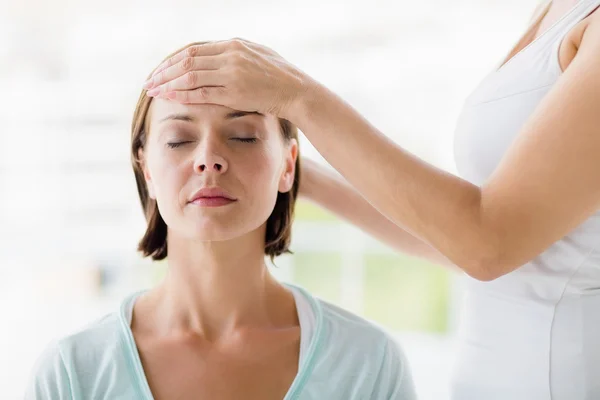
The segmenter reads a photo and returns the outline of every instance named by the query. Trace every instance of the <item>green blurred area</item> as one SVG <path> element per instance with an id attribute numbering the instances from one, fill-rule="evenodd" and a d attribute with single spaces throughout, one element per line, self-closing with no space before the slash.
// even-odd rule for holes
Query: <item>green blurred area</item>
<path id="1" fill-rule="evenodd" d="M 450 274 L 442 268 L 417 259 L 401 255 L 393 255 L 365 254 L 364 259 L 364 278 L 363 282 L 364 300 L 363 316 L 379 323 L 394 331 L 422 331 L 440 333 L 446 332 L 448 327 L 448 306 L 450 287 Z M 341 302 L 342 258 L 340 253 L 296 253 L 294 257 L 294 265 L 293 282 L 305 288 L 313 294 L 323 299 L 342 306 Z"/>
<path id="2" fill-rule="evenodd" d="M 324 209 L 319 207 L 313 203 L 302 199 L 301 199 L 296 202 L 295 211 L 295 219 L 305 221 L 339 221 L 336 217 Z"/>
<path id="3" fill-rule="evenodd" d="M 365 296 L 365 316 L 378 322 L 394 330 L 412 330 L 444 333 L 448 327 L 448 305 L 450 293 L 450 273 L 439 266 L 433 265 L 422 260 L 402 255 L 393 256 L 369 254 L 365 256 L 365 278 L 364 282 Z"/>
<path id="4" fill-rule="evenodd" d="M 293 257 L 294 270 L 293 273 L 293 283 L 303 287 L 324 300 L 337 304 L 341 302 L 341 285 L 342 263 L 342 255 L 338 253 L 296 252 Z"/>

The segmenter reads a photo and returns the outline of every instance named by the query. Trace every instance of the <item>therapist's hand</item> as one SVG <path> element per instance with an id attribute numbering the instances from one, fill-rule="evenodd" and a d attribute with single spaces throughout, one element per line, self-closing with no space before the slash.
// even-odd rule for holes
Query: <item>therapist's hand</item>
<path id="1" fill-rule="evenodd" d="M 311 78 L 285 60 L 275 52 L 263 46 L 240 39 L 234 39 L 225 41 L 214 42 L 188 47 L 172 57 L 159 66 L 144 86 L 149 96 L 165 98 L 188 104 L 218 104 L 237 110 L 275 115 L 282 118 L 286 118 L 295 104 L 308 90 L 314 84 Z"/>

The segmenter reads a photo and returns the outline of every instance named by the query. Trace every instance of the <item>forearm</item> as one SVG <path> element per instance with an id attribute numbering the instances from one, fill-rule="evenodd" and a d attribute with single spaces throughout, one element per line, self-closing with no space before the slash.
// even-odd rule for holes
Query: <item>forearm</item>
<path id="1" fill-rule="evenodd" d="M 378 211 L 395 224 L 430 245 L 467 273 L 479 279 L 487 279 L 486 265 L 494 262 L 496 247 L 495 240 L 481 219 L 480 204 L 481 192 L 478 187 L 428 164 L 402 149 L 372 126 L 347 104 L 333 93 L 320 85 L 315 85 L 311 92 L 306 94 L 290 112 L 288 119 L 298 126 L 316 148 L 341 175 Z"/>
<path id="2" fill-rule="evenodd" d="M 400 252 L 425 259 L 439 265 L 455 267 L 451 262 L 438 251 L 426 243 L 412 235 L 387 219 L 372 206 L 353 188 L 341 177 L 330 171 L 308 160 L 304 160 L 302 182 L 301 194 L 309 200 L 328 210 L 337 216 L 355 225 L 365 232 Z"/>

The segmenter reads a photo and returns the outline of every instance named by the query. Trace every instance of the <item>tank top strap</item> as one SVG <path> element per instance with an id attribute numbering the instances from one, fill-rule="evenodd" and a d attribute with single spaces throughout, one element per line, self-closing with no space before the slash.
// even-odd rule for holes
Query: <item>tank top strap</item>
<path id="1" fill-rule="evenodd" d="M 551 26 L 546 33 L 542 35 L 539 39 L 546 46 L 554 44 L 555 45 L 559 44 L 566 35 L 572 30 L 574 26 L 592 13 L 596 8 L 600 7 L 600 0 L 582 0 L 562 17 Z M 543 44 L 542 47 L 546 47 Z"/>

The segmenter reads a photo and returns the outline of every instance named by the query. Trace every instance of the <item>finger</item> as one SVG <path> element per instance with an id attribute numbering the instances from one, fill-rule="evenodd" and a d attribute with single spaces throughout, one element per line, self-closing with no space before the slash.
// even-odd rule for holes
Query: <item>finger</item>
<path id="1" fill-rule="evenodd" d="M 186 104 L 216 104 L 227 105 L 224 103 L 225 97 L 225 88 L 221 86 L 207 86 L 192 90 L 174 91 L 165 94 L 165 97 L 178 102 Z"/>
<path id="2" fill-rule="evenodd" d="M 144 89 L 150 89 L 166 83 L 186 74 L 191 71 L 198 70 L 216 70 L 224 64 L 224 60 L 218 56 L 208 56 L 206 57 L 188 57 L 184 58 L 176 64 L 165 69 L 149 78 L 144 84 Z"/>
<path id="3" fill-rule="evenodd" d="M 200 57 L 213 56 L 221 54 L 227 49 L 225 42 L 211 42 L 204 44 L 189 46 L 168 59 L 159 65 L 152 74 L 153 76 L 159 73 L 163 70 L 176 64 L 187 57 Z"/>
<path id="4" fill-rule="evenodd" d="M 177 91 L 186 91 L 209 86 L 221 86 L 224 84 L 225 80 L 222 72 L 215 70 L 210 70 L 208 71 L 190 71 L 176 78 L 154 88 L 148 91 L 147 95 L 151 97 L 161 96 L 167 93 Z"/>

